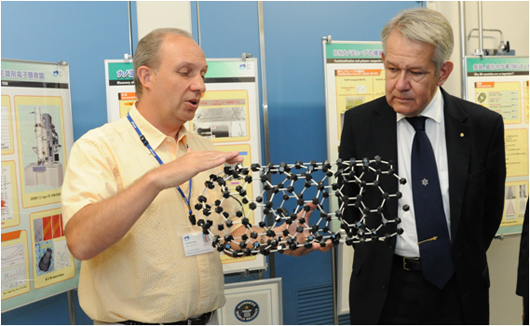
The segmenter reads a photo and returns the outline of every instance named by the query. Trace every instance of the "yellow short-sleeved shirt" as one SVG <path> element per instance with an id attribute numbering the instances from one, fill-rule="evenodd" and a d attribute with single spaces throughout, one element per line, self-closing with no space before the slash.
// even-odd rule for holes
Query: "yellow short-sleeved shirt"
<path id="1" fill-rule="evenodd" d="M 82 262 L 79 284 L 79 295 L 80 305 L 90 318 L 97 321 L 110 322 L 133 320 L 148 323 L 161 323 L 174 322 L 217 309 L 224 305 L 224 281 L 221 261 L 218 252 L 186 257 L 182 244 L 182 235 L 192 232 L 200 232 L 201 228 L 189 224 L 187 205 L 176 188 L 163 190 L 124 237 L 112 246 L 92 259 Z M 109 198 L 128 187 L 148 171 L 160 165 L 142 143 L 126 117 L 90 131 L 78 140 L 72 148 L 62 189 L 63 217 L 66 225 L 71 217 L 84 206 Z M 130 112 L 131 116 L 160 158 L 166 163 L 186 153 L 186 145 L 195 151 L 214 150 L 211 142 L 182 128 L 178 136 L 178 143 L 155 128 L 133 106 Z M 193 178 L 191 197 L 193 206 L 204 189 L 204 184 L 211 174 L 220 172 L 221 167 L 200 174 Z M 180 187 L 188 195 L 188 182 Z"/>

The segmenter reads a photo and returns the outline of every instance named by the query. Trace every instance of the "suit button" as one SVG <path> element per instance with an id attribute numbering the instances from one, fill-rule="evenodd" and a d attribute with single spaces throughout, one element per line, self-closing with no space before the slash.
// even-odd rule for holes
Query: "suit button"
<path id="1" fill-rule="evenodd" d="M 385 291 L 386 289 L 387 291 L 388 285 L 387 283 L 383 283 L 382 287 Z"/>

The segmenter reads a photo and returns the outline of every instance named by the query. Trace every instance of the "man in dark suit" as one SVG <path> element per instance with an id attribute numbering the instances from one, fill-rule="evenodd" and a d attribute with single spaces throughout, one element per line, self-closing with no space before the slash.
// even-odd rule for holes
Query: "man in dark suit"
<path id="1" fill-rule="evenodd" d="M 393 160 L 398 175 L 407 179 L 406 185 L 398 185 L 397 178 L 385 178 L 381 187 L 390 193 L 402 192 L 401 199 L 386 204 L 384 214 L 388 220 L 400 216 L 401 224 L 387 224 L 377 233 L 384 234 L 399 233 L 387 241 L 362 242 L 354 246 L 354 258 L 349 299 L 351 324 L 489 324 L 489 279 L 486 252 L 501 222 L 504 201 L 505 163 L 503 120 L 500 115 L 485 108 L 449 95 L 441 88 L 453 69 L 453 63 L 449 60 L 453 47 L 453 32 L 447 20 L 438 12 L 422 8 L 414 8 L 400 13 L 387 23 L 382 32 L 386 85 L 386 96 L 349 110 L 345 116 L 339 155 L 343 159 L 380 156 L 385 160 Z M 429 140 L 431 164 L 417 163 L 418 155 L 426 155 L 426 150 L 418 150 L 416 139 L 421 133 Z M 420 237 L 421 228 L 433 221 L 439 215 L 437 230 L 431 238 Z M 352 205 L 344 212 L 350 224 L 360 219 L 362 213 Z M 434 166 L 434 176 L 414 181 L 414 174 L 424 170 L 425 165 Z M 367 207 L 377 207 L 377 197 L 367 191 L 363 197 Z M 423 189 L 431 189 L 438 193 L 435 200 L 423 196 Z M 413 126 L 413 120 L 424 120 L 425 128 Z M 439 246 L 446 248 L 441 251 L 430 251 L 423 248 Z M 347 185 L 345 191 L 354 194 L 354 186 Z"/>

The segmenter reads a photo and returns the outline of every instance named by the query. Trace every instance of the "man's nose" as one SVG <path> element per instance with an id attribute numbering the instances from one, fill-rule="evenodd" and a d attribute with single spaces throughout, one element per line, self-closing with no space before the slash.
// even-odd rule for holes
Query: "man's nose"
<path id="1" fill-rule="evenodd" d="M 401 91 L 407 90 L 411 88 L 410 78 L 411 78 L 410 74 L 411 73 L 406 70 L 402 70 L 398 76 L 398 79 L 396 84 L 396 88 Z"/>
<path id="2" fill-rule="evenodd" d="M 206 88 L 203 77 L 199 74 L 193 79 L 193 81 L 191 86 L 191 90 L 193 91 L 197 91 L 201 93 L 204 93 L 206 89 Z"/>

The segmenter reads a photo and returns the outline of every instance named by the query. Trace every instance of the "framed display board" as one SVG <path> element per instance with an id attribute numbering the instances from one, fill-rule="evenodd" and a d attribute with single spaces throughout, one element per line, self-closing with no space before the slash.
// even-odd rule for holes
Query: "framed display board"
<path id="1" fill-rule="evenodd" d="M 270 279 L 228 284 L 225 285 L 225 291 L 226 303 L 223 308 L 218 310 L 219 323 L 222 325 L 283 325 L 282 304 L 282 287 L 281 278 Z"/>
<path id="2" fill-rule="evenodd" d="M 381 57 L 382 47 L 381 42 L 365 42 L 331 41 L 329 36 L 328 41 L 323 43 L 324 71 L 325 81 L 328 160 L 333 161 L 337 160 L 345 112 L 362 104 L 383 96 L 385 92 L 385 72 Z M 349 282 L 353 260 L 353 248 L 341 243 L 338 247 L 338 255 L 336 271 L 337 287 L 337 314 L 349 314 L 348 298 Z M 336 199 L 330 201 L 330 211 L 338 210 L 338 203 Z M 337 224 L 334 229 L 339 229 Z"/>
<path id="3" fill-rule="evenodd" d="M 467 100 L 480 104 L 502 115 L 505 128 L 505 142 L 506 164 L 507 171 L 505 193 L 505 202 L 502 222 L 497 234 L 507 234 L 521 232 L 529 189 L 528 129 L 529 119 L 529 57 L 501 56 L 493 56 L 491 57 L 466 57 L 466 79 Z"/>
<path id="4" fill-rule="evenodd" d="M 55 63 L 25 61 L 2 59 L 1 63 L 2 101 L 1 109 L 2 135 L 1 139 L 2 155 L 1 201 L 2 207 L 2 312 L 10 310 L 77 287 L 80 266 L 68 250 L 63 232 L 63 226 L 60 197 L 64 173 L 68 155 L 73 143 L 73 133 L 69 78 L 69 65 L 63 62 Z"/>
<path id="5" fill-rule="evenodd" d="M 194 119 L 186 125 L 189 130 L 211 140 L 217 150 L 224 151 L 230 151 L 237 150 L 244 159 L 243 166 L 250 167 L 252 163 L 261 164 L 261 135 L 260 131 L 257 65 L 257 59 L 253 58 L 245 59 L 207 59 L 208 69 L 205 79 L 206 91 L 202 96 L 199 107 L 196 112 Z M 125 117 L 136 100 L 134 82 L 134 72 L 132 63 L 124 60 L 105 60 L 107 105 L 107 109 L 109 122 Z M 266 258 L 262 255 L 234 258 L 221 254 L 224 272 L 228 274 L 250 270 L 264 270 L 266 266 Z M 247 189 L 253 193 L 247 193 L 251 199 L 259 195 L 264 191 L 261 182 L 253 182 L 252 187 Z M 256 209 L 249 217 L 250 223 L 254 226 L 264 219 L 263 212 Z M 244 181 L 234 181 L 228 186 L 234 189 Z"/>

